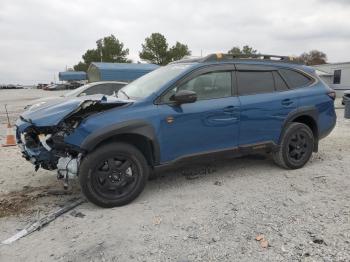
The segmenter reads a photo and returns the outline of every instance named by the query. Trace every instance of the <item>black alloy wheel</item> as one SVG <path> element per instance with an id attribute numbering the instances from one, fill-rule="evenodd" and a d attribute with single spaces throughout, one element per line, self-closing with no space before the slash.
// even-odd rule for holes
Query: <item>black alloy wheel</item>
<path id="1" fill-rule="evenodd" d="M 94 180 L 92 186 L 96 193 L 107 199 L 114 199 L 116 196 L 121 197 L 128 193 L 135 187 L 136 183 L 139 178 L 139 173 L 136 165 L 131 158 L 125 156 L 119 155 L 120 156 L 111 157 L 105 160 L 103 160 L 97 165 L 93 171 L 94 175 Z"/>
<path id="2" fill-rule="evenodd" d="M 149 173 L 149 166 L 143 154 L 134 146 L 126 143 L 116 142 L 102 145 L 84 157 L 79 168 L 79 178 L 82 191 L 88 200 L 102 207 L 110 207 L 121 206 L 129 203 L 135 199 L 143 190 L 148 179 Z"/>
<path id="3" fill-rule="evenodd" d="M 280 166 L 287 169 L 295 169 L 303 167 L 309 160 L 311 158 L 314 147 L 315 140 L 314 135 L 311 129 L 305 124 L 296 122 L 292 122 L 286 126 L 283 132 L 278 150 L 272 153 L 273 157 L 275 163 Z"/>
<path id="4" fill-rule="evenodd" d="M 304 160 L 303 159 L 307 154 L 312 146 L 307 138 L 307 134 L 304 133 L 306 132 L 300 131 L 296 131 L 290 138 L 288 142 L 288 156 L 290 161 L 293 161 L 297 163 Z"/>

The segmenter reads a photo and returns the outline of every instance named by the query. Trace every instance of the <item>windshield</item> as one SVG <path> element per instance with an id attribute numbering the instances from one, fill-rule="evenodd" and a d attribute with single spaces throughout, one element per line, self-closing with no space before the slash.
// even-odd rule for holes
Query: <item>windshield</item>
<path id="1" fill-rule="evenodd" d="M 160 87 L 174 78 L 186 70 L 191 64 L 174 64 L 172 65 L 168 65 L 155 70 L 141 77 L 127 85 L 121 89 L 120 89 L 118 93 L 118 97 L 132 98 L 133 99 L 144 98 L 159 90 Z"/>
<path id="2" fill-rule="evenodd" d="M 91 83 L 89 84 L 87 84 L 80 87 L 69 92 L 65 94 L 64 93 L 64 97 L 76 97 L 86 89 L 94 84 Z"/>

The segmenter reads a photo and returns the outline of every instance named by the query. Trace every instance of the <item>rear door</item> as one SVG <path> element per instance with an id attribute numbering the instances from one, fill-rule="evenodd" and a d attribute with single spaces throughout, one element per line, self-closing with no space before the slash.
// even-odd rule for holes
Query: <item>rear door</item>
<path id="1" fill-rule="evenodd" d="M 236 73 L 237 75 L 238 92 L 241 105 L 240 130 L 239 144 L 244 145 L 257 144 L 267 142 L 273 142 L 278 143 L 279 138 L 284 121 L 289 113 L 298 107 L 298 101 L 297 92 L 289 89 L 285 81 L 274 67 L 270 66 L 254 65 L 241 65 L 236 65 L 237 69 Z"/>

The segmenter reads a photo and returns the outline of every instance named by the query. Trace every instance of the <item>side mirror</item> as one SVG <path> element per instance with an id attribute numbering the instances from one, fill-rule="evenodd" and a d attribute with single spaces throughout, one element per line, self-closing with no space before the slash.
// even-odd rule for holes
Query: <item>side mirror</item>
<path id="1" fill-rule="evenodd" d="M 187 90 L 180 90 L 175 94 L 171 96 L 169 100 L 174 102 L 178 104 L 192 103 L 196 101 L 197 100 L 197 96 L 195 92 Z"/>

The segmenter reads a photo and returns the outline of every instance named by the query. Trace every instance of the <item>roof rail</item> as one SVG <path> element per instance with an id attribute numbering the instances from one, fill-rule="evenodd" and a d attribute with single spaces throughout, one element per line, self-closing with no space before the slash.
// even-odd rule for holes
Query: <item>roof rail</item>
<path id="1" fill-rule="evenodd" d="M 297 59 L 298 58 L 287 56 L 272 55 L 264 54 L 252 54 L 248 55 L 242 54 L 237 55 L 235 54 L 229 54 L 217 53 L 215 54 L 211 54 L 205 57 L 200 60 L 202 62 L 223 61 L 235 60 L 236 59 L 262 60 L 266 60 L 274 62 L 299 63 L 298 64 L 303 63 Z"/>

